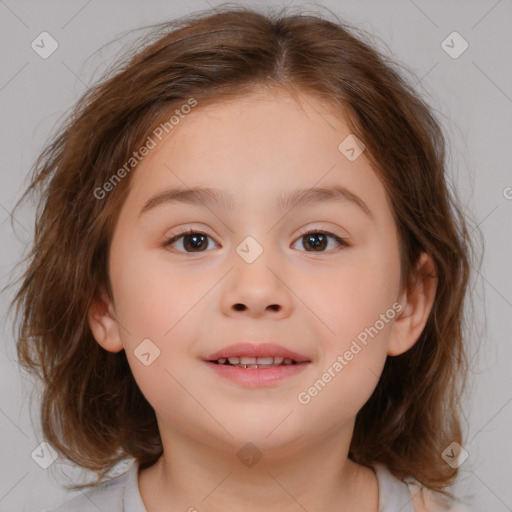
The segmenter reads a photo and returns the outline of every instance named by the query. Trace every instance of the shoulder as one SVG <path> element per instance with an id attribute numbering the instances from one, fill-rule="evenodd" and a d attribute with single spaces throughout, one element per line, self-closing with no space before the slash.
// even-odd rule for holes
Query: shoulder
<path id="1" fill-rule="evenodd" d="M 55 508 L 39 511 L 42 512 L 98 512 L 98 510 L 102 510 L 110 512 L 124 512 L 124 496 L 127 480 L 128 472 L 125 473 L 86 490 L 80 491 L 78 495 L 64 502 Z"/>
<path id="2" fill-rule="evenodd" d="M 378 480 L 379 488 L 379 512 L 395 512 L 400 509 L 403 512 L 473 512 L 467 505 L 455 500 L 451 500 L 442 494 L 431 490 L 423 486 L 412 477 L 406 478 L 402 480 L 394 476 L 384 464 L 378 463 L 373 466 Z"/>
<path id="3" fill-rule="evenodd" d="M 444 495 L 424 487 L 415 480 L 411 478 L 404 481 L 408 486 L 415 512 L 474 512 L 467 504 L 451 499 Z"/>

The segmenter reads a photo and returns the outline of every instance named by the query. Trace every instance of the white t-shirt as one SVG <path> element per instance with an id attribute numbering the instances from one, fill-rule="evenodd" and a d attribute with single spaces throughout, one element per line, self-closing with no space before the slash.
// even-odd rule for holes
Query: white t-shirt
<path id="1" fill-rule="evenodd" d="M 138 486 L 138 463 L 135 459 L 126 472 L 93 488 L 89 488 L 77 496 L 50 510 L 43 510 L 39 512 L 97 512 L 101 510 L 107 512 L 147 512 L 141 497 Z M 379 492 L 379 512 L 471 512 L 467 506 L 457 503 L 449 502 L 443 497 L 437 493 L 420 488 L 419 484 L 413 479 L 399 480 L 391 474 L 385 465 L 375 464 L 374 469 L 378 480 Z"/>

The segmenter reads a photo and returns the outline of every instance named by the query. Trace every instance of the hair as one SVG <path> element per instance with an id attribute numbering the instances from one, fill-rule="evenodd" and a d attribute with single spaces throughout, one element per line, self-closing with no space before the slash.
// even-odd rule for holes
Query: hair
<path id="1" fill-rule="evenodd" d="M 445 177 L 445 138 L 432 110 L 402 75 L 399 66 L 374 47 L 363 32 L 336 18 L 332 21 L 315 14 L 261 12 L 248 7 L 222 6 L 151 27 L 141 44 L 86 91 L 34 163 L 30 183 L 20 201 L 30 194 L 39 193 L 33 242 L 13 305 L 16 309 L 16 346 L 20 366 L 42 380 L 41 421 L 45 439 L 66 459 L 97 474 L 97 482 L 66 487 L 73 490 L 97 484 L 117 463 L 133 456 L 144 467 L 152 466 L 163 452 L 155 412 L 141 392 L 131 372 L 124 350 L 114 354 L 103 349 L 94 339 L 87 320 L 87 311 L 102 287 L 113 297 L 108 272 L 109 247 L 118 214 L 129 189 L 129 173 L 99 200 L 96 193 L 132 156 L 157 126 L 193 98 L 200 107 L 265 90 L 309 95 L 323 101 L 338 115 L 344 117 L 351 130 L 365 145 L 365 154 L 385 189 L 399 234 L 401 286 L 410 286 L 418 274 L 416 266 L 422 251 L 433 257 L 438 282 L 434 303 L 423 332 L 412 348 L 398 356 L 388 357 L 374 393 L 357 414 L 348 457 L 365 467 L 383 462 L 397 478 L 413 477 L 426 488 L 452 496 L 445 488 L 453 484 L 459 471 L 443 461 L 441 454 L 454 440 L 462 445 L 461 400 L 467 373 L 467 356 L 463 341 L 465 296 L 469 277 L 471 243 L 463 213 Z"/>

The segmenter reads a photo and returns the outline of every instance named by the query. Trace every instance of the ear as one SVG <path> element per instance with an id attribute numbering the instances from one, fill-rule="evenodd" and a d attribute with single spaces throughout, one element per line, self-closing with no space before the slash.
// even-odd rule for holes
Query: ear
<path id="1" fill-rule="evenodd" d="M 119 328 L 115 314 L 112 301 L 103 287 L 97 296 L 95 296 L 88 310 L 88 322 L 94 337 L 99 344 L 106 350 L 110 352 L 120 352 L 124 347 L 119 332 Z"/>
<path id="2" fill-rule="evenodd" d="M 433 305 L 437 287 L 438 280 L 436 274 L 435 264 L 430 256 L 425 253 L 422 253 L 417 263 L 415 280 L 411 287 L 404 290 L 401 294 L 399 301 L 403 308 L 395 320 L 392 331 L 387 354 L 391 356 L 399 355 L 405 352 L 413 346 L 419 338 L 426 324 Z"/>

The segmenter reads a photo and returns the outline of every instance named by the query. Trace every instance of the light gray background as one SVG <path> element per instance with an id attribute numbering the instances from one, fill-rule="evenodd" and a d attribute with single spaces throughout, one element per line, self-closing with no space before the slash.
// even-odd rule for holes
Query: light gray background
<path id="1" fill-rule="evenodd" d="M 393 0 L 385 1 L 320 1 L 350 23 L 373 33 L 387 45 L 393 57 L 417 74 L 417 88 L 437 111 L 447 132 L 450 155 L 450 174 L 465 209 L 483 235 L 485 246 L 484 262 L 472 281 L 474 304 L 472 333 L 468 341 L 473 360 L 467 409 L 467 459 L 461 466 L 462 476 L 454 491 L 463 496 L 473 496 L 474 509 L 497 512 L 512 510 L 511 460 L 512 390 L 509 363 L 512 358 L 512 274 L 510 270 L 512 247 L 512 175 L 511 170 L 512 120 L 512 0 L 448 1 Z M 197 0 L 185 5 L 174 0 L 130 1 L 69 0 L 37 1 L 0 0 L 0 107 L 1 111 L 0 210 L 0 288 L 12 278 L 13 265 L 22 255 L 31 236 L 33 210 L 24 207 L 12 219 L 10 212 L 25 186 L 29 168 L 57 122 L 122 48 L 118 42 L 90 57 L 101 46 L 127 30 L 217 5 L 213 0 Z M 56 479 L 65 469 L 70 478 L 77 474 L 59 459 L 47 470 L 40 468 L 30 456 L 41 441 L 37 399 L 30 405 L 31 383 L 17 370 L 11 319 L 6 313 L 12 290 L 0 295 L 3 329 L 0 365 L 0 511 L 32 511 L 54 506 L 67 497 Z M 45 30 L 58 41 L 59 49 L 45 61 L 32 50 L 31 42 Z M 455 30 L 469 43 L 469 48 L 457 59 L 450 58 L 440 43 Z M 314 10 L 314 4 L 301 4 Z M 266 5 L 263 1 L 250 5 Z"/>

